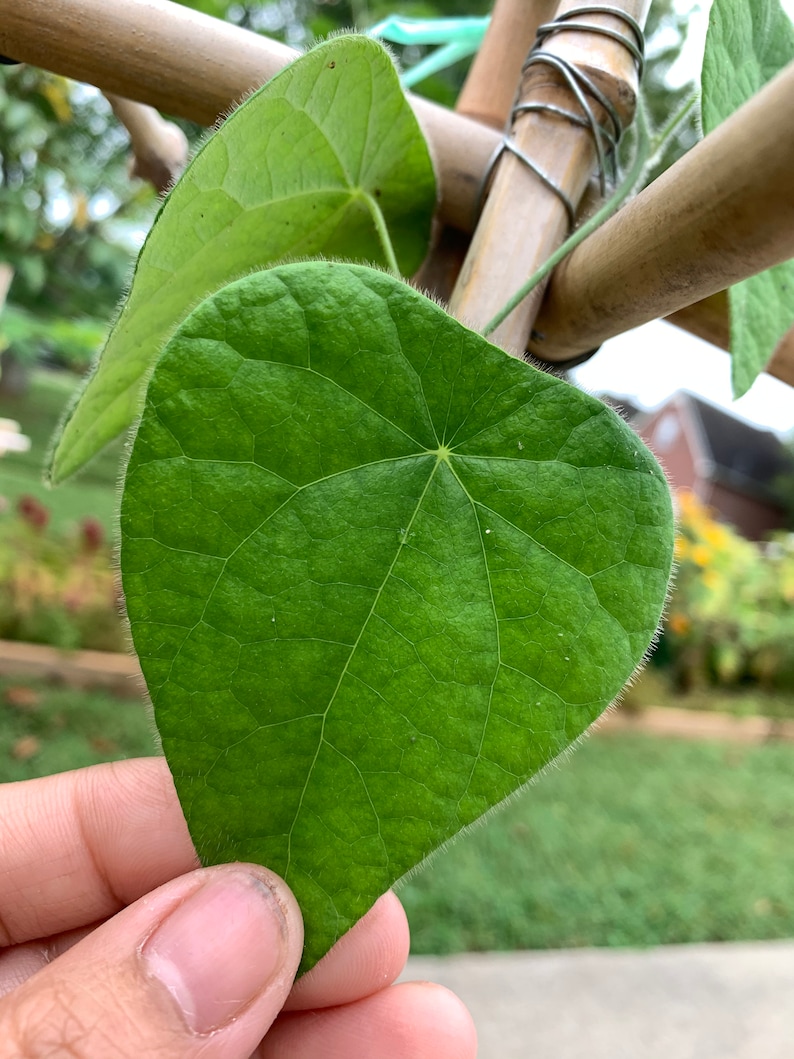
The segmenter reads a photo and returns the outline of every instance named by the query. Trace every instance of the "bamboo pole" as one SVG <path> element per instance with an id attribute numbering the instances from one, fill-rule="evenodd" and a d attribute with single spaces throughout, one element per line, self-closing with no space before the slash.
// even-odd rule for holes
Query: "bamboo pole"
<path id="1" fill-rule="evenodd" d="M 4 0 L 0 26 L 0 53 L 96 86 L 109 93 L 154 106 L 167 113 L 211 125 L 234 104 L 296 58 L 298 53 L 282 44 L 165 0 Z M 409 97 L 427 138 L 436 164 L 440 196 L 439 213 L 446 222 L 470 231 L 472 210 L 486 165 L 498 142 L 497 132 L 421 98 Z"/>
<path id="2" fill-rule="evenodd" d="M 481 330 L 505 301 L 564 240 L 572 221 L 562 200 L 512 153 L 503 153 L 479 223 L 450 303 L 451 311 L 470 326 Z M 512 140 L 568 198 L 576 209 L 593 170 L 597 155 L 591 131 L 553 114 L 531 111 L 519 115 L 513 125 Z M 631 120 L 636 100 L 637 74 L 635 60 L 623 44 L 600 34 L 568 30 L 548 38 L 543 49 L 570 62 L 589 76 L 613 104 L 625 126 Z M 528 67 L 519 92 L 522 102 L 543 102 L 575 112 L 582 110 L 559 71 L 544 64 Z M 495 343 L 518 355 L 522 354 L 544 291 L 537 287 L 490 336 Z M 622 18 L 604 14 L 587 14 L 582 20 L 609 28 L 629 38 L 631 31 Z M 621 8 L 643 25 L 651 0 L 623 0 Z M 580 0 L 562 0 L 557 15 L 574 9 Z M 607 113 L 592 99 L 593 109 L 599 121 L 604 121 Z"/>
<path id="3" fill-rule="evenodd" d="M 501 131 L 505 129 L 513 106 L 523 64 L 535 40 L 538 28 L 542 23 L 552 17 L 557 6 L 557 0 L 496 0 L 486 34 L 479 51 L 475 56 L 455 105 L 455 111 Z M 469 246 L 469 239 L 457 228 L 436 222 L 430 251 L 413 281 L 418 287 L 429 290 L 436 299 L 446 303 L 450 300 Z"/>
<path id="4" fill-rule="evenodd" d="M 455 111 L 502 131 L 509 120 L 523 63 L 534 42 L 539 25 L 553 19 L 559 0 L 495 0 L 489 25 L 481 46 L 474 59 L 455 105 Z"/>
<path id="5" fill-rule="evenodd" d="M 562 361 L 644 322 L 674 313 L 739 281 L 794 256 L 794 137 L 785 123 L 794 99 L 794 67 L 792 63 L 760 92 L 669 169 L 581 245 L 556 269 L 535 327 L 540 336 L 530 343 L 530 351 L 547 361 Z"/>
<path id="6" fill-rule="evenodd" d="M 127 130 L 133 152 L 131 170 L 132 175 L 150 182 L 159 193 L 165 193 L 184 168 L 188 157 L 188 143 L 185 134 L 175 123 L 167 121 L 152 107 L 107 93 L 106 97 L 110 103 L 116 117 Z"/>
<path id="7" fill-rule="evenodd" d="M 234 103 L 295 58 L 293 49 L 166 0 L 43 0 L 4 0 L 0 26 L 0 53 L 89 83 L 115 95 L 146 103 L 160 110 L 209 126 Z"/>

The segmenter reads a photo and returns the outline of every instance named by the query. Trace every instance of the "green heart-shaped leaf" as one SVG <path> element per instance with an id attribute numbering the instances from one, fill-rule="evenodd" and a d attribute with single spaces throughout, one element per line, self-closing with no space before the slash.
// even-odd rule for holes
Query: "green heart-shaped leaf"
<path id="1" fill-rule="evenodd" d="M 701 80 L 703 129 L 708 134 L 755 94 L 794 58 L 794 26 L 778 0 L 715 0 L 710 10 Z M 737 399 L 747 392 L 769 361 L 780 338 L 794 323 L 794 261 L 789 261 L 751 277 L 728 289 L 733 393 Z"/>
<path id="2" fill-rule="evenodd" d="M 65 423 L 52 456 L 52 482 L 66 479 L 132 423 L 142 404 L 145 379 L 169 335 L 203 297 L 238 276 L 287 258 L 325 255 L 394 266 L 407 276 L 417 269 L 426 253 L 435 198 L 435 182 L 428 149 L 389 56 L 379 43 L 359 35 L 332 38 L 290 65 L 242 104 L 204 144 L 166 200 L 140 254 L 130 292 L 94 372 Z M 390 232 L 394 259 L 383 235 L 384 227 Z"/>
<path id="3" fill-rule="evenodd" d="M 306 918 L 306 969 L 397 879 L 519 787 L 580 736 L 619 691 L 644 654 L 661 615 L 674 543 L 670 498 L 662 471 L 634 433 L 602 403 L 504 354 L 409 286 L 371 269 L 319 262 L 275 268 L 229 285 L 202 304 L 181 326 L 156 366 L 129 466 L 122 506 L 122 573 L 133 637 L 150 690 L 164 747 L 194 840 L 204 863 L 240 859 L 268 864 L 291 884 Z"/>

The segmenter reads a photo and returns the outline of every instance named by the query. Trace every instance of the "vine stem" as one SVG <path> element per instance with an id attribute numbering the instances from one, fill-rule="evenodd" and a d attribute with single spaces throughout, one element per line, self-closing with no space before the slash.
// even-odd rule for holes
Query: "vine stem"
<path id="1" fill-rule="evenodd" d="M 371 195 L 363 193 L 373 219 L 384 253 L 389 270 L 398 279 L 402 278 L 391 238 L 382 212 L 377 202 Z"/>
<path id="2" fill-rule="evenodd" d="M 611 197 L 602 205 L 598 211 L 570 235 L 561 245 L 529 278 L 484 327 L 482 334 L 486 337 L 496 329 L 538 284 L 542 282 L 567 255 L 611 216 L 632 192 L 642 175 L 650 152 L 651 142 L 646 113 L 642 97 L 638 95 L 636 122 L 636 145 L 631 165 L 624 178 Z"/>
<path id="3" fill-rule="evenodd" d="M 696 89 L 687 98 L 678 110 L 661 129 L 651 136 L 650 140 L 649 157 L 642 175 L 643 184 L 647 176 L 661 160 L 665 150 L 679 127 L 687 117 L 700 98 L 700 94 Z"/>

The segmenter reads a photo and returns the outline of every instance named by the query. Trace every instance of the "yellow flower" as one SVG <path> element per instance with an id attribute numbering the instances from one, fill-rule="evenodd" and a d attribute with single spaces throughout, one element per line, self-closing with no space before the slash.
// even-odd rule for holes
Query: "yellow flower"
<path id="1" fill-rule="evenodd" d="M 688 617 L 679 613 L 670 614 L 668 621 L 669 629 L 675 634 L 681 636 L 685 635 L 691 629 L 691 622 Z"/>
<path id="2" fill-rule="evenodd" d="M 697 544 L 692 548 L 691 557 L 694 562 L 700 567 L 704 567 L 708 565 L 711 557 L 711 554 L 708 548 L 702 544 Z"/>
<path id="3" fill-rule="evenodd" d="M 716 522 L 712 522 L 703 529 L 703 536 L 705 541 L 714 548 L 723 548 L 727 546 L 729 542 L 729 535 L 725 527 Z"/>
<path id="4" fill-rule="evenodd" d="M 698 514 L 701 509 L 700 503 L 694 493 L 688 490 L 680 490 L 677 494 L 677 500 L 682 519 Z"/>
<path id="5" fill-rule="evenodd" d="M 688 557 L 690 550 L 690 542 L 685 537 L 678 535 L 675 540 L 674 553 L 675 559 L 680 562 L 684 560 Z"/>
<path id="6" fill-rule="evenodd" d="M 722 579 L 714 570 L 706 570 L 702 576 L 702 583 L 708 590 L 713 591 L 721 587 Z"/>

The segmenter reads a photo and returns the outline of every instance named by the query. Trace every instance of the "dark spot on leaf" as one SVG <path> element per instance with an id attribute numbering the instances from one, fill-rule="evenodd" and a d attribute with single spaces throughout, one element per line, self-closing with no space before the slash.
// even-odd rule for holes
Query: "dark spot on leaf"
<path id="1" fill-rule="evenodd" d="M 336 65 L 335 61 L 332 61 L 328 63 L 328 68 L 330 69 L 334 69 Z"/>
<path id="2" fill-rule="evenodd" d="M 374 190 L 374 194 L 376 198 L 380 198 L 382 193 L 380 188 L 375 188 Z"/>

